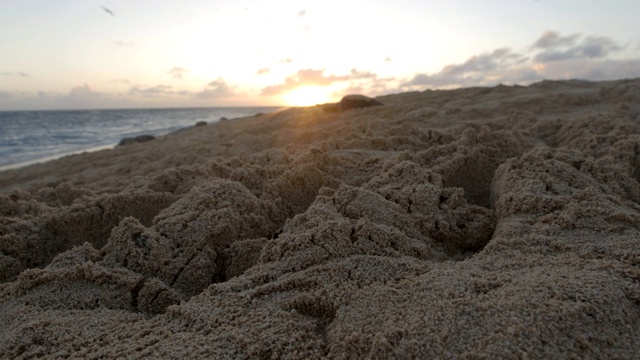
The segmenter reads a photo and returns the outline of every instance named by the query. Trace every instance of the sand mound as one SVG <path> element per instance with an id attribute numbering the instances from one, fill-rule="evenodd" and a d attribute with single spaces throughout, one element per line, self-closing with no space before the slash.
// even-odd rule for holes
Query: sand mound
<path id="1" fill-rule="evenodd" d="M 190 129 L 154 140 L 0 173 L 0 354 L 7 358 L 61 357 L 358 358 L 552 358 L 556 357 L 631 358 L 640 355 L 640 241 L 640 80 L 612 82 L 546 81 L 526 87 L 503 86 L 389 95 L 377 99 L 386 105 L 340 112 L 325 112 L 322 106 L 285 111 Z"/>

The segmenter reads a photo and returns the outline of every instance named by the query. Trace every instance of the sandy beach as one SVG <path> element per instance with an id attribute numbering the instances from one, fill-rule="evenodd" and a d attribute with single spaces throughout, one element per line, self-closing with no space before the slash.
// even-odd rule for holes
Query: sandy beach
<path id="1" fill-rule="evenodd" d="M 640 79 L 603 82 L 545 81 L 530 85 L 415 92 L 377 97 L 383 105 L 337 112 L 331 105 L 297 108 L 190 128 L 149 141 L 60 159 L 0 173 L 0 358 L 268 358 L 275 359 L 440 358 L 492 359 L 503 358 L 640 358 Z"/>

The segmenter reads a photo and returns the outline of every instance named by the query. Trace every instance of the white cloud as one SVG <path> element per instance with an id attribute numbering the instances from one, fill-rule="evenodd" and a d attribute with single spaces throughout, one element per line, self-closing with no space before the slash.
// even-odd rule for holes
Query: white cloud
<path id="1" fill-rule="evenodd" d="M 555 48 L 561 46 L 570 46 L 574 45 L 577 40 L 581 35 L 579 34 L 574 34 L 566 36 L 561 36 L 558 32 L 552 31 L 545 31 L 541 37 L 533 44 L 533 48 L 538 48 L 542 49 Z"/>
<path id="2" fill-rule="evenodd" d="M 443 87 L 455 87 L 479 85 L 487 85 L 488 83 L 505 82 L 511 82 L 506 77 L 516 77 L 518 81 L 531 80 L 535 79 L 535 73 L 526 71 L 522 72 L 523 64 L 529 59 L 521 54 L 512 52 L 510 48 L 500 48 L 491 52 L 473 56 L 463 63 L 447 65 L 439 72 L 431 75 L 423 74 L 416 74 L 413 79 L 401 83 L 401 88 L 405 89 L 420 86 Z M 512 69 L 518 69 L 517 74 L 513 74 Z"/>
<path id="3" fill-rule="evenodd" d="M 18 110 L 35 109 L 43 110 L 52 109 L 81 109 L 104 108 L 122 107 L 127 104 L 127 100 L 95 90 L 87 83 L 74 87 L 65 93 L 45 91 L 25 92 L 8 92 L 0 97 L 0 109 L 14 109 Z"/>
<path id="4" fill-rule="evenodd" d="M 373 80 L 377 78 L 376 74 L 369 72 L 358 71 L 357 69 L 352 69 L 348 75 L 343 75 L 339 76 L 333 75 L 324 75 L 324 69 L 317 70 L 311 69 L 301 69 L 295 74 L 290 76 L 285 79 L 284 83 L 276 85 L 269 86 L 262 89 L 262 96 L 272 96 L 281 94 L 302 86 L 328 86 L 338 82 L 346 82 L 354 80 L 359 80 L 368 79 Z"/>
<path id="5" fill-rule="evenodd" d="M 162 97 L 167 96 L 180 95 L 178 91 L 173 90 L 173 87 L 168 85 L 159 84 L 154 86 L 146 86 L 136 85 L 132 86 L 129 90 L 129 95 L 139 95 L 147 97 Z"/>
<path id="6" fill-rule="evenodd" d="M 578 36 L 570 42 L 557 43 L 546 47 L 545 50 L 539 53 L 535 56 L 534 60 L 538 62 L 546 62 L 570 60 L 581 59 L 599 59 L 604 58 L 615 52 L 622 50 L 622 47 L 609 37 L 594 36 L 590 36 L 577 43 Z"/>
<path id="7" fill-rule="evenodd" d="M 220 78 L 207 84 L 203 90 L 198 92 L 185 89 L 179 89 L 169 85 L 161 84 L 150 86 L 137 84 L 130 87 L 125 94 L 113 94 L 97 91 L 88 84 L 79 85 L 72 88 L 66 93 L 60 93 L 43 91 L 29 92 L 12 92 L 0 91 L 0 109 L 6 110 L 35 109 L 45 110 L 50 109 L 86 109 L 129 108 L 151 107 L 161 105 L 166 107 L 171 106 L 197 106 L 212 105 L 211 100 L 238 101 L 232 89 L 223 79 Z"/>
<path id="8" fill-rule="evenodd" d="M 184 75 L 189 71 L 185 69 L 177 66 L 172 68 L 167 71 L 167 74 L 174 78 L 178 79 L 182 79 Z"/>
<path id="9" fill-rule="evenodd" d="M 592 61 L 583 59 L 575 61 L 566 61 L 546 63 L 541 71 L 545 79 L 554 79 L 573 78 L 597 81 L 598 80 L 608 80 L 640 77 L 640 59 L 620 60 L 616 60 L 612 59 L 599 61 Z"/>
<path id="10" fill-rule="evenodd" d="M 72 88 L 69 93 L 69 97 L 79 98 L 94 97 L 100 97 L 104 95 L 103 93 L 93 91 L 89 85 L 85 83 L 84 85 L 78 86 Z"/>
<path id="11" fill-rule="evenodd" d="M 490 52 L 473 56 L 463 63 L 447 65 L 441 71 L 432 74 L 418 73 L 412 78 L 401 83 L 399 91 L 413 90 L 426 87 L 439 88 L 450 88 L 468 86 L 491 86 L 499 83 L 524 84 L 544 79 L 559 79 L 576 78 L 588 80 L 601 80 L 640 77 L 640 59 L 623 60 L 613 59 L 610 57 L 624 48 L 611 38 L 602 36 L 589 36 L 585 38 L 578 34 L 564 36 L 557 32 L 547 31 L 526 50 L 521 53 L 514 52 L 508 48 L 500 48 Z"/>
<path id="12" fill-rule="evenodd" d="M 226 84 L 225 79 L 219 78 L 209 83 L 208 83 L 204 90 L 203 90 L 194 94 L 197 98 L 206 99 L 215 99 L 229 97 L 234 95 L 232 89 Z"/>

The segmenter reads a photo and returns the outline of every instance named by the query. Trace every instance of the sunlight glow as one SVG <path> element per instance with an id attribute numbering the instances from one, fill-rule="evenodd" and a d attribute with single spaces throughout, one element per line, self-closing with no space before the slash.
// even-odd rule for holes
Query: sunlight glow
<path id="1" fill-rule="evenodd" d="M 319 86 L 305 86 L 303 87 L 299 87 L 294 89 L 282 96 L 283 99 L 288 106 L 310 106 L 329 102 L 331 98 L 328 88 Z"/>

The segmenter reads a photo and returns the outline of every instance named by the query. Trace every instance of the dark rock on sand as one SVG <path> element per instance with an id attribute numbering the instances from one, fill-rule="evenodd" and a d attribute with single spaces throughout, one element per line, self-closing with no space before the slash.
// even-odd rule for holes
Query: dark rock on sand
<path id="1" fill-rule="evenodd" d="M 320 108 L 326 113 L 334 113 L 339 112 L 338 104 L 336 103 L 330 103 L 328 104 L 324 104 L 320 105 Z"/>
<path id="2" fill-rule="evenodd" d="M 369 107 L 372 106 L 383 105 L 382 103 L 375 99 L 362 95 L 348 95 L 344 96 L 338 105 L 338 111 L 346 111 L 352 109 Z"/>
<path id="3" fill-rule="evenodd" d="M 206 126 L 207 124 L 207 122 L 205 121 L 198 121 L 195 125 L 195 127 Z"/>
<path id="4" fill-rule="evenodd" d="M 118 146 L 122 146 L 131 144 L 132 143 L 138 143 L 150 141 L 155 139 L 156 138 L 152 135 L 138 135 L 140 136 L 124 138 L 119 142 Z"/>

